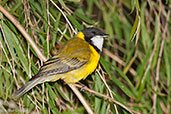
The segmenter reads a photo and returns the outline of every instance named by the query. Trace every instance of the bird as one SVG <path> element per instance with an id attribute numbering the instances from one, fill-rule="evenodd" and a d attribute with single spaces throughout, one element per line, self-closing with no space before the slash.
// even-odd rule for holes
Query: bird
<path id="1" fill-rule="evenodd" d="M 54 82 L 60 79 L 61 79 L 67 84 L 73 84 L 78 82 L 83 79 L 83 80 L 95 70 L 98 64 L 102 50 L 104 42 L 104 38 L 108 37 L 108 34 L 103 33 L 99 28 L 93 27 L 89 27 L 84 29 L 77 33 L 77 35 L 66 42 L 58 52 L 58 54 L 49 59 L 45 62 L 43 64 L 39 70 L 39 72 L 34 76 L 23 86 L 16 91 L 14 95 L 14 98 L 18 98 L 25 94 L 26 93 L 31 89 L 37 85 L 46 82 Z"/>

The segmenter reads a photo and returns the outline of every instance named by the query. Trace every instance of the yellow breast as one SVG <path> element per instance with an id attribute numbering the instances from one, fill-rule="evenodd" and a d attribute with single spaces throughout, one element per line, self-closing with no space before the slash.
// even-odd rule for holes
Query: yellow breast
<path id="1" fill-rule="evenodd" d="M 62 74 L 58 74 L 56 75 L 57 77 L 62 79 L 67 83 L 75 83 L 81 80 L 82 79 L 84 79 L 95 70 L 98 64 L 98 63 L 100 56 L 98 52 L 90 45 L 89 46 L 90 50 L 92 51 L 90 57 L 89 61 L 83 66 L 79 68 L 69 72 Z"/>

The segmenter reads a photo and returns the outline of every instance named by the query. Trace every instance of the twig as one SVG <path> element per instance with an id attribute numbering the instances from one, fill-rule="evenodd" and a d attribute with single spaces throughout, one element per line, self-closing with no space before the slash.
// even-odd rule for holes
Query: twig
<path id="1" fill-rule="evenodd" d="M 152 53 L 148 61 L 148 65 L 146 69 L 142 79 L 141 82 L 142 83 L 144 83 L 144 81 L 150 68 L 151 68 L 152 61 L 157 48 L 157 42 L 158 38 L 160 31 L 159 33 L 160 29 L 158 29 L 155 35 L 154 43 L 154 47 L 152 51 Z"/>
<path id="2" fill-rule="evenodd" d="M 86 102 L 81 94 L 75 86 L 74 84 L 68 84 L 68 85 L 77 96 L 82 103 L 85 108 L 89 114 L 94 114 L 90 107 L 89 106 L 87 102 Z M 84 100 L 84 101 L 83 102 L 83 100 Z"/>
<path id="3" fill-rule="evenodd" d="M 0 11 L 13 23 L 22 34 L 31 45 L 34 50 L 40 59 L 40 60 L 44 61 L 48 60 L 46 58 L 41 52 L 35 43 L 29 35 L 25 30 L 21 24 L 16 20 L 14 16 L 13 16 L 6 10 L 0 5 Z"/>
<path id="4" fill-rule="evenodd" d="M 50 34 L 49 36 L 50 32 L 50 28 L 49 27 L 50 23 L 49 10 L 49 0 L 46 0 L 47 4 L 46 2 L 47 6 L 47 10 L 46 8 L 47 12 L 47 18 L 48 22 L 47 35 L 47 47 L 48 59 L 50 54 L 49 49 L 49 40 Z"/>
<path id="5" fill-rule="evenodd" d="M 11 49 L 9 47 L 8 43 L 6 39 L 6 36 L 5 35 L 2 27 L 0 23 L 0 28 L 2 32 L 3 38 L 4 36 L 4 40 L 6 44 L 8 49 L 9 49 L 9 52 L 12 58 L 12 65 L 11 63 L 4 48 L 3 47 L 2 43 L 0 41 L 1 46 L 0 47 L 2 47 L 3 50 L 8 62 L 10 67 L 12 71 L 13 77 L 16 83 L 16 84 L 18 88 L 18 84 L 15 74 L 15 69 L 14 65 L 15 67 L 14 62 L 14 58 L 12 54 Z"/>
<path id="6" fill-rule="evenodd" d="M 53 1 L 54 0 L 50 0 L 55 7 L 61 12 L 64 17 L 66 21 L 69 25 L 73 32 L 76 34 L 76 32 L 72 26 L 70 22 L 65 14 Z"/>
<path id="7" fill-rule="evenodd" d="M 120 106 L 126 110 L 131 113 L 140 114 L 141 114 L 141 113 L 133 110 L 127 107 L 114 99 L 101 93 L 95 91 L 90 89 L 85 86 L 82 86 L 78 84 L 74 84 L 75 86 L 83 89 L 84 90 L 86 90 L 96 95 L 98 95 L 102 97 L 106 98 L 110 101 Z"/>
<path id="8" fill-rule="evenodd" d="M 111 90 L 103 77 L 98 70 L 96 70 L 104 84 L 109 92 L 110 95 L 113 100 L 113 95 Z M 116 114 L 119 114 L 118 110 L 115 103 L 114 105 L 114 109 L 115 107 Z"/>
<path id="9" fill-rule="evenodd" d="M 163 51 L 162 46 L 160 49 L 158 61 L 157 61 L 156 76 L 155 80 L 156 84 L 154 88 L 155 91 L 157 91 L 158 87 L 159 76 L 159 72 L 161 59 L 161 55 L 160 54 L 163 54 L 161 52 L 161 48 Z M 161 29 L 160 21 L 160 17 L 162 9 L 162 5 L 161 7 L 162 4 L 160 0 L 159 1 L 159 7 L 160 5 L 159 10 L 158 18 L 159 26 L 157 32 L 156 39 L 155 37 L 156 41 L 155 44 L 155 48 L 157 48 L 157 43 L 158 45 L 157 41 L 159 36 L 160 30 L 161 32 L 160 27 Z M 152 113 L 157 114 L 157 106 L 156 108 L 157 100 L 157 95 L 154 91 L 153 98 L 153 104 L 152 109 L 155 111 Z M 164 37 L 161 43 L 161 46 L 163 44 L 164 46 Z"/>
<path id="10" fill-rule="evenodd" d="M 154 87 L 154 92 L 155 90 L 153 98 L 153 104 L 154 114 L 157 114 L 157 110 L 156 106 L 157 100 L 157 93 L 156 92 L 158 88 L 159 77 L 160 77 L 159 73 L 160 69 L 161 59 L 164 47 L 165 39 L 165 35 L 168 28 L 168 23 L 167 22 L 169 21 L 170 11 L 169 11 L 167 16 L 166 23 L 166 24 L 164 28 L 163 33 L 161 38 L 163 38 L 161 40 L 160 49 L 157 62 L 156 75 L 155 79 L 155 83 L 156 85 Z M 159 12 L 159 17 L 160 19 L 160 14 L 162 10 L 163 7 L 162 6 L 161 0 L 159 0 L 160 7 Z M 160 20 L 159 21 L 160 23 Z"/>
<path id="11" fill-rule="evenodd" d="M 30 44 L 38 56 L 40 60 L 44 61 L 48 60 L 47 59 L 41 52 L 35 43 L 29 35 L 25 30 L 21 24 L 14 18 L 16 17 L 14 17 L 6 10 L 0 5 L 0 11 L 14 24 L 23 35 Z M 83 105 L 89 114 L 93 114 L 93 112 L 88 104 L 85 100 L 84 98 L 75 86 L 71 84 L 68 84 L 71 89 L 72 89 L 75 94 L 79 99 L 80 101 Z"/>

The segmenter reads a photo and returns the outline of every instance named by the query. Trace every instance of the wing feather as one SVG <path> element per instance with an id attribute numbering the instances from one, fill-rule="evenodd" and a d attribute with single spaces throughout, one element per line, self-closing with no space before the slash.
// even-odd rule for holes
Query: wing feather
<path id="1" fill-rule="evenodd" d="M 90 57 L 90 50 L 88 46 L 89 46 L 87 42 L 81 39 L 77 38 L 73 38 L 73 39 L 68 41 L 61 50 L 57 56 L 55 56 L 44 63 L 44 65 L 40 68 L 39 72 L 36 76 L 36 77 L 43 76 L 47 76 L 54 75 L 60 73 L 65 73 L 70 71 L 81 67 L 87 63 Z M 68 46 L 65 46 L 66 45 Z"/>

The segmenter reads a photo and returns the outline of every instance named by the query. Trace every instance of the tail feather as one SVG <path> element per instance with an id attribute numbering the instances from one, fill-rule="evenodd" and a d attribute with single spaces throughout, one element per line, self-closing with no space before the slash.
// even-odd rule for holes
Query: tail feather
<path id="1" fill-rule="evenodd" d="M 44 79 L 42 78 L 38 78 L 31 80 L 25 85 L 17 90 L 14 95 L 14 98 L 18 98 L 25 94 L 27 92 L 34 87 L 39 84 L 44 82 Z"/>

